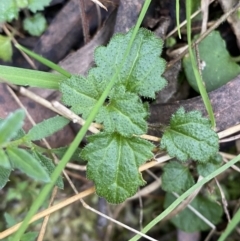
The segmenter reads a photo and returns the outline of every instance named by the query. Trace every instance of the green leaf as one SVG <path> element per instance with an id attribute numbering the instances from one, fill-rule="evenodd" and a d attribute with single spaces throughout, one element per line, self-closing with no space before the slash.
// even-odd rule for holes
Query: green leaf
<path id="1" fill-rule="evenodd" d="M 104 124 L 105 131 L 110 132 L 110 133 L 115 131 L 120 133 L 125 136 L 135 134 L 141 134 L 146 133 L 147 129 L 147 125 L 145 119 L 147 116 L 147 112 L 145 107 L 142 103 L 138 96 L 132 93 L 126 92 L 124 86 L 120 86 L 113 90 L 109 97 L 108 102 L 100 109 L 98 114 L 96 117 L 96 121 Z M 98 84 L 94 84 L 81 77 L 73 76 L 73 77 L 64 82 L 60 84 L 60 89 L 63 93 L 62 98 L 63 103 L 72 106 L 71 110 L 78 114 L 82 114 L 83 118 L 86 119 L 90 112 L 92 108 L 100 97 L 100 93 L 99 92 L 103 87 L 98 88 Z"/>
<path id="2" fill-rule="evenodd" d="M 26 8 L 28 5 L 28 0 L 15 0 L 18 7 L 21 8 Z"/>
<path id="3" fill-rule="evenodd" d="M 9 22 L 10 22 L 14 19 L 17 19 L 18 15 L 19 9 L 17 5 L 14 0 L 1 0 L 0 3 L 0 23 Z"/>
<path id="4" fill-rule="evenodd" d="M 6 184 L 9 180 L 10 172 L 11 174 L 11 169 L 3 168 L 5 167 L 0 166 L 0 189 L 2 189 Z"/>
<path id="5" fill-rule="evenodd" d="M 35 241 L 39 234 L 39 232 L 28 232 L 26 233 L 22 236 L 21 241 Z"/>
<path id="6" fill-rule="evenodd" d="M 28 134 L 25 136 L 30 140 L 35 141 L 47 137 L 60 130 L 69 123 L 69 120 L 61 116 L 56 116 L 51 118 L 50 118 L 39 123 L 29 130 Z"/>
<path id="7" fill-rule="evenodd" d="M 237 76 L 240 72 L 240 66 L 232 60 L 226 48 L 225 42 L 220 35 L 219 31 L 213 31 L 198 45 L 200 58 L 202 67 L 202 76 L 205 83 L 206 88 L 208 92 L 216 89 L 225 84 L 232 79 Z M 184 68 L 188 81 L 193 88 L 197 91 L 199 91 L 194 75 L 189 55 L 186 55 L 183 61 Z M 209 51 L 214 47 L 214 51 Z"/>
<path id="8" fill-rule="evenodd" d="M 0 59 L 2 59 L 4 61 L 11 61 L 12 55 L 13 53 L 12 49 L 11 38 L 7 36 L 0 35 Z"/>
<path id="9" fill-rule="evenodd" d="M 23 22 L 23 26 L 24 30 L 26 30 L 30 35 L 35 36 L 39 36 L 45 31 L 47 26 L 47 22 L 45 18 L 42 14 L 38 13 L 31 17 L 25 18 Z"/>
<path id="10" fill-rule="evenodd" d="M 21 128 L 21 130 L 20 128 L 14 137 L 13 140 L 17 140 L 20 139 L 26 135 L 25 131 Z"/>
<path id="11" fill-rule="evenodd" d="M 223 159 L 222 161 L 222 156 L 219 154 L 214 155 L 216 156 L 211 157 L 209 161 L 205 163 L 199 163 L 197 164 L 197 168 L 198 174 L 204 177 L 205 177 L 209 175 L 216 170 L 221 166 Z"/>
<path id="12" fill-rule="evenodd" d="M 67 147 L 54 148 L 50 150 L 51 152 L 55 154 L 60 158 L 62 158 L 69 147 L 70 146 L 65 146 Z M 83 161 L 82 162 L 84 161 L 80 158 L 80 152 L 83 151 L 79 148 L 77 148 L 73 155 L 72 154 L 71 160 L 74 160 L 79 162 Z"/>
<path id="13" fill-rule="evenodd" d="M 9 82 L 13 84 L 26 86 L 29 85 L 33 87 L 45 88 L 50 89 L 57 89 L 59 88 L 59 84 L 61 81 L 66 79 L 66 77 L 62 75 L 53 73 L 48 73 L 46 72 L 27 69 L 5 66 L 0 65 L 0 81 L 5 81 Z"/>
<path id="14" fill-rule="evenodd" d="M 139 186 L 144 185 L 145 183 L 138 169 L 141 165 L 153 156 L 152 151 L 153 145 L 148 141 L 135 137 L 127 138 L 115 133 L 112 134 L 100 133 L 89 137 L 90 142 L 83 150 L 82 155 L 83 159 L 87 160 L 87 178 L 88 178 L 94 181 L 96 187 L 96 191 L 99 196 L 106 198 L 107 201 L 111 203 L 120 203 L 124 201 L 129 197 L 135 194 Z"/>
<path id="15" fill-rule="evenodd" d="M 7 149 L 7 153 L 9 156 L 11 162 L 15 168 L 17 168 L 23 172 L 30 177 L 31 177 L 36 180 L 39 180 L 45 182 L 50 182 L 51 180 L 48 173 L 47 172 L 43 166 L 30 154 L 26 151 L 25 150 L 12 147 L 8 147 Z"/>
<path id="16" fill-rule="evenodd" d="M 55 168 L 55 166 L 52 160 L 44 155 L 41 154 L 37 152 L 33 152 L 32 154 L 45 169 L 49 175 L 50 177 Z M 60 176 L 56 182 L 56 186 L 60 188 L 60 189 L 64 189 L 64 185 L 62 177 Z"/>
<path id="17" fill-rule="evenodd" d="M 141 28 L 138 32 L 128 56 L 121 69 L 121 71 L 117 78 L 119 83 L 123 84 L 129 92 L 132 92 L 146 97 L 155 98 L 155 92 L 164 88 L 166 84 L 166 80 L 161 76 L 165 69 L 165 61 L 159 57 L 161 54 L 163 46 L 163 41 L 155 36 L 151 31 Z M 109 44 L 105 47 L 101 46 L 96 49 L 94 55 L 97 67 L 90 70 L 89 76 L 96 78 L 97 82 L 102 83 L 109 82 L 111 78 L 122 63 L 124 55 L 133 32 L 133 28 L 126 34 L 117 34 L 111 39 Z"/>
<path id="18" fill-rule="evenodd" d="M 171 220 L 172 223 L 179 229 L 189 233 L 193 232 L 209 230 L 211 227 L 208 225 L 203 221 L 195 214 L 188 208 L 186 208 L 178 214 L 173 218 Z M 213 202 L 206 198 L 201 196 L 198 196 L 189 204 L 193 207 L 201 214 L 207 219 L 214 224 L 218 224 L 221 219 L 222 213 L 223 213 L 222 208 L 221 206 L 214 202 Z M 164 207 L 165 209 L 176 199 L 172 194 L 168 193 L 165 197 Z"/>
<path id="19" fill-rule="evenodd" d="M 42 1 L 36 0 L 28 0 L 28 7 L 31 11 L 35 13 L 37 11 L 44 10 L 45 7 L 49 6 L 49 5 L 51 1 L 52 0 L 40 0 Z"/>
<path id="20" fill-rule="evenodd" d="M 171 161 L 165 165 L 163 169 L 164 171 L 162 177 L 162 189 L 168 192 L 175 192 L 179 194 L 181 194 L 195 184 L 193 177 L 190 172 L 188 168 L 180 163 L 175 161 Z"/>
<path id="21" fill-rule="evenodd" d="M 7 224 L 7 227 L 10 228 L 10 227 L 15 225 L 16 223 L 17 225 L 17 221 L 9 214 L 10 213 L 4 212 L 4 217 Z"/>
<path id="22" fill-rule="evenodd" d="M 25 112 L 21 109 L 20 109 L 8 115 L 6 119 L 0 121 L 0 144 L 3 144 L 7 142 L 16 136 L 21 128 L 23 124 L 23 121 L 25 117 Z"/>
<path id="23" fill-rule="evenodd" d="M 109 103 L 101 108 L 95 120 L 99 123 L 103 123 L 105 132 L 117 132 L 125 136 L 130 136 L 133 134 L 139 134 L 137 135 L 143 134 L 147 132 L 147 127 L 146 118 L 148 114 L 145 107 L 142 103 L 138 96 L 132 93 L 126 92 L 123 86 L 119 87 L 114 90 L 109 97 Z"/>
<path id="24" fill-rule="evenodd" d="M 186 113 L 184 109 L 180 108 L 172 117 L 170 121 L 170 126 L 166 130 L 163 135 L 161 142 L 161 148 L 166 149 L 171 157 L 175 157 L 179 160 L 186 161 L 191 158 L 196 161 L 207 162 L 211 157 L 217 153 L 219 148 L 218 139 L 218 135 L 211 129 L 211 125 L 209 120 L 202 117 L 201 113 L 197 111 L 193 111 Z"/>
<path id="25" fill-rule="evenodd" d="M 11 165 L 9 160 L 7 156 L 4 151 L 5 150 L 0 149 L 0 166 L 7 169 L 11 169 Z"/>

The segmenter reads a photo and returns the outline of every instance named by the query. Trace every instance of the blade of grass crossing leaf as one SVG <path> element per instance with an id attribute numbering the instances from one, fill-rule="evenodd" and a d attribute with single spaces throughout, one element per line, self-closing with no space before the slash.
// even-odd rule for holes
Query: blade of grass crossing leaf
<path id="1" fill-rule="evenodd" d="M 201 187 L 205 184 L 211 180 L 215 177 L 222 173 L 235 164 L 239 161 L 240 161 L 240 155 L 237 156 L 230 161 L 224 165 L 213 172 L 209 175 L 198 182 L 184 193 L 177 199 L 164 211 L 141 230 L 142 233 L 146 233 L 153 227 L 158 223 L 170 213 L 183 201 L 196 190 Z M 137 241 L 142 236 L 137 235 L 128 241 Z M 217 241 L 223 241 L 224 239 L 220 240 Z"/>
<path id="2" fill-rule="evenodd" d="M 222 234 L 218 240 L 218 241 L 222 241 L 226 240 L 226 239 L 229 235 L 236 227 L 239 224 L 240 220 L 240 207 L 237 212 L 236 212 L 234 216 L 228 225 L 226 229 Z"/>
<path id="3" fill-rule="evenodd" d="M 23 121 L 25 117 L 25 114 L 23 110 L 21 109 L 19 109 L 9 115 L 8 116 L 5 120 L 1 121 L 0 126 L 0 144 L 2 144 L 14 138 L 17 133 L 21 128 L 23 124 Z"/>
<path id="4" fill-rule="evenodd" d="M 56 71 L 61 74 L 69 78 L 71 77 L 71 73 L 70 73 L 62 68 L 58 65 L 37 54 L 18 44 L 16 44 L 15 47 L 29 55 L 31 57 L 37 60 L 41 63 Z"/>
<path id="5" fill-rule="evenodd" d="M 133 42 L 136 36 L 138 30 L 150 4 L 151 0 L 146 0 L 144 4 L 136 25 L 131 38 L 128 49 L 126 50 L 125 57 L 122 64 L 115 74 L 112 78 L 105 91 L 100 98 L 96 104 L 93 108 L 90 114 L 85 123 L 79 132 L 63 157 L 54 171 L 51 176 L 52 182 L 44 186 L 40 193 L 38 197 L 32 205 L 28 213 L 24 219 L 20 227 L 14 236 L 12 241 L 16 241 L 20 240 L 21 236 L 25 231 L 31 218 L 37 211 L 42 204 L 53 187 L 59 176 L 69 160 L 73 154 L 84 137 L 88 129 L 98 112 L 98 111 L 103 104 L 115 81 L 120 71 L 126 57 L 130 51 Z"/>
<path id="6" fill-rule="evenodd" d="M 189 53 L 192 65 L 192 66 L 197 83 L 199 90 L 210 119 L 211 121 L 212 126 L 214 129 L 216 125 L 214 115 L 212 108 L 212 106 L 207 93 L 201 77 L 199 72 L 197 66 L 194 56 L 192 48 L 191 39 L 191 1 L 193 0 L 187 0 L 186 2 L 186 6 L 187 24 L 187 36 L 189 49 Z"/>
<path id="7" fill-rule="evenodd" d="M 0 65 L 0 81 L 4 81 L 9 82 L 13 84 L 26 86 L 28 85 L 32 87 L 46 88 L 49 89 L 58 89 L 59 87 L 59 83 L 62 81 L 66 79 L 66 77 L 65 76 L 53 73 L 48 73 L 46 72 L 27 69 L 17 68 L 16 67 L 4 66 Z"/>
<path id="8" fill-rule="evenodd" d="M 180 22 L 180 5 L 179 0 L 176 0 L 176 19 L 177 25 L 178 35 L 181 40 Z"/>

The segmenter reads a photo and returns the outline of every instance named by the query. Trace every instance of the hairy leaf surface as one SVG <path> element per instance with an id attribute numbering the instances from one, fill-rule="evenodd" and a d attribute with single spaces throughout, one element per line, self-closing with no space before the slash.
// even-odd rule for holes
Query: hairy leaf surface
<path id="1" fill-rule="evenodd" d="M 120 203 L 136 193 L 138 187 L 145 184 L 141 174 L 138 170 L 139 166 L 152 157 L 152 151 L 153 145 L 148 141 L 135 137 L 128 138 L 114 133 L 112 134 L 100 133 L 89 138 L 90 143 L 83 149 L 82 156 L 84 159 L 88 160 L 87 169 L 87 177 L 95 182 L 96 190 L 98 195 L 106 198 L 109 203 Z"/>
<path id="2" fill-rule="evenodd" d="M 124 85 L 128 91 L 147 97 L 155 98 L 155 92 L 161 90 L 166 84 L 166 80 L 161 77 L 162 74 L 165 69 L 165 61 L 159 57 L 162 51 L 163 41 L 155 36 L 151 31 L 141 28 L 139 31 L 134 41 L 130 52 L 125 62 L 122 67 L 119 75 L 118 76 L 118 82 Z M 95 51 L 94 56 L 97 67 L 92 69 L 89 73 L 90 76 L 94 76 L 97 80 L 99 82 L 109 81 L 123 61 L 124 55 L 133 32 L 133 28 L 126 34 L 116 34 L 111 40 L 107 47 L 98 47 Z"/>
<path id="3" fill-rule="evenodd" d="M 2 189 L 6 184 L 9 180 L 10 172 L 11 174 L 11 169 L 5 168 L 1 166 L 0 167 L 0 189 Z"/>
<path id="4" fill-rule="evenodd" d="M 41 154 L 42 153 L 34 152 L 32 154 L 45 169 L 49 175 L 50 176 L 54 170 L 55 168 L 55 166 L 52 160 L 46 156 Z M 57 185 L 60 189 L 64 189 L 64 185 L 63 180 L 61 176 L 59 176 L 56 182 L 56 187 Z"/>
<path id="5" fill-rule="evenodd" d="M 29 131 L 25 138 L 27 138 L 33 141 L 39 140 L 41 139 L 49 136 L 60 130 L 70 122 L 69 120 L 61 116 L 57 116 L 50 118 L 41 122 L 36 125 L 31 129 Z"/>
<path id="6" fill-rule="evenodd" d="M 218 152 L 219 145 L 218 142 L 218 135 L 211 129 L 211 125 L 209 119 L 203 118 L 200 112 L 194 111 L 186 113 L 184 109 L 180 108 L 172 117 L 170 122 L 170 126 L 166 130 L 161 141 L 161 149 L 167 149 L 170 156 L 175 157 L 182 161 L 186 161 L 191 158 L 191 159 L 202 162 L 206 162 L 214 155 Z"/>
<path id="7" fill-rule="evenodd" d="M 138 96 L 132 93 L 126 92 L 124 86 L 119 86 L 113 90 L 109 97 L 108 101 L 105 105 L 101 107 L 97 116 L 96 117 L 96 121 L 104 124 L 104 130 L 111 133 L 114 132 L 118 132 L 123 135 L 141 134 L 145 133 L 147 129 L 147 125 L 145 119 L 147 116 L 147 112 L 145 107 L 142 103 Z M 88 81 L 82 77 L 73 76 L 69 79 L 61 84 L 60 87 L 63 93 L 62 100 L 66 105 L 70 105 L 73 111 L 78 114 L 82 114 L 83 118 L 86 119 L 95 104 L 100 96 L 104 88 L 99 86 L 93 82 L 89 81 L 89 87 L 88 85 Z"/>
<path id="8" fill-rule="evenodd" d="M 7 149 L 7 153 L 14 168 L 18 168 L 19 169 L 27 175 L 31 177 L 36 180 L 39 180 L 44 182 L 48 182 L 51 180 L 46 170 L 33 156 L 26 151 L 22 149 L 20 149 L 13 147 L 8 147 Z"/>
<path id="9" fill-rule="evenodd" d="M 162 189 L 168 192 L 176 192 L 179 194 L 181 194 L 195 184 L 193 177 L 189 171 L 188 167 L 183 166 L 180 162 L 172 161 L 168 163 L 163 167 L 164 172 L 162 176 Z"/>
<path id="10" fill-rule="evenodd" d="M 209 175 L 220 167 L 223 161 L 222 156 L 219 154 L 216 155 L 212 157 L 211 157 L 209 161 L 205 163 L 199 163 L 197 164 L 197 168 L 198 174 L 204 177 L 208 176 Z"/>
<path id="11" fill-rule="evenodd" d="M 0 121 L 0 144 L 2 144 L 10 140 L 16 136 L 21 128 L 23 124 L 23 121 L 25 116 L 25 112 L 21 109 L 20 109 L 8 115 L 6 119 Z"/>

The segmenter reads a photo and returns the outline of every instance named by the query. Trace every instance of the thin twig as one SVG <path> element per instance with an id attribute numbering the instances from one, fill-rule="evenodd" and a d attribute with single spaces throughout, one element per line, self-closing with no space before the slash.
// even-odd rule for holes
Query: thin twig
<path id="1" fill-rule="evenodd" d="M 205 32 L 207 29 L 208 17 L 209 13 L 209 9 L 210 1 L 208 0 L 201 0 L 201 8 L 202 14 L 203 18 L 202 16 L 202 21 L 201 34 Z"/>
<path id="2" fill-rule="evenodd" d="M 79 0 L 79 8 L 80 14 L 82 25 L 83 32 L 84 38 L 84 42 L 85 44 L 89 42 L 90 39 L 89 34 L 89 25 L 88 21 L 86 17 L 85 8 L 85 4 L 84 0 Z"/>
<path id="3" fill-rule="evenodd" d="M 42 241 L 44 238 L 45 233 L 47 226 L 50 215 L 49 215 L 45 216 L 45 217 L 41 227 L 37 240 L 38 241 Z M 53 203 L 57 193 L 58 188 L 56 187 L 54 187 L 50 201 L 48 207 L 51 207 Z"/>
<path id="4" fill-rule="evenodd" d="M 222 139 L 218 142 L 222 143 L 225 142 L 229 142 L 234 141 L 240 139 L 240 134 L 236 135 L 228 138 Z"/>
<path id="5" fill-rule="evenodd" d="M 98 6 L 99 6 L 107 11 L 107 9 L 100 1 L 96 0 L 90 0 L 93 2 Z"/>
<path id="6" fill-rule="evenodd" d="M 235 126 L 233 126 L 225 130 L 218 133 L 219 140 L 220 139 L 221 139 L 225 137 L 229 136 L 240 131 L 240 124 L 239 124 Z"/>
<path id="7" fill-rule="evenodd" d="M 225 197 L 225 195 L 217 179 L 218 178 L 214 178 L 215 181 L 217 185 L 221 195 L 221 197 L 223 208 L 227 218 L 228 222 L 228 224 L 231 220 L 229 212 L 227 206 L 228 208 L 228 204 L 227 201 Z"/>

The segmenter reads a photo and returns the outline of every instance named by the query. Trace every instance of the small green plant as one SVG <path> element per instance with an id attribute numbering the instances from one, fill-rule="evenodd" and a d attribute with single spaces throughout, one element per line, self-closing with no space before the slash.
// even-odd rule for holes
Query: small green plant
<path id="1" fill-rule="evenodd" d="M 7 22 L 11 22 L 15 19 L 18 19 L 19 13 L 22 9 L 32 12 L 32 17 L 30 14 L 24 18 L 23 23 L 23 29 L 33 36 L 40 36 L 45 30 L 47 26 L 47 22 L 45 18 L 41 13 L 37 12 L 42 10 L 50 4 L 51 0 L 44 0 L 40 1 L 36 0 L 0 0 L 0 24 Z M 4 61 L 10 61 L 12 57 L 12 53 L 11 36 L 0 35 L 0 58 Z"/>
<path id="2" fill-rule="evenodd" d="M 13 132 L 9 131 L 5 136 L 11 136 L 2 142 L 3 168 L 7 168 L 9 172 L 3 182 L 5 186 L 12 168 L 18 168 L 30 176 L 35 177 L 31 170 L 31 165 L 42 170 L 42 174 L 37 179 L 47 182 L 34 206 L 30 210 L 23 224 L 22 228 L 15 237 L 19 237 L 26 227 L 31 216 L 38 209 L 56 181 L 62 182 L 59 175 L 75 151 L 92 121 L 103 124 L 103 128 L 100 133 L 88 137 L 89 144 L 81 151 L 81 157 L 87 161 L 87 177 L 95 182 L 97 194 L 105 198 L 112 203 L 120 203 L 136 193 L 138 187 L 145 183 L 138 169 L 144 162 L 153 157 L 152 151 L 154 144 L 139 137 L 147 132 L 147 119 L 149 112 L 147 103 L 143 103 L 141 97 L 155 99 L 155 92 L 159 91 L 166 85 L 166 81 L 161 76 L 165 69 L 165 61 L 159 57 L 163 46 L 163 41 L 159 39 L 151 32 L 145 29 L 139 29 L 141 17 L 138 24 L 126 34 L 115 35 L 106 47 L 98 47 L 95 52 L 96 67 L 91 69 L 87 77 L 72 75 L 63 70 L 58 71 L 65 76 L 35 71 L 14 69 L 9 67 L 0 66 L 0 76 L 4 79 L 15 84 L 27 84 L 38 87 L 59 89 L 62 94 L 62 102 L 70 107 L 76 114 L 80 114 L 86 119 L 86 123 L 82 128 L 73 142 L 62 157 L 61 161 L 54 171 L 47 168 L 51 160 L 48 155 L 49 151 L 43 149 L 31 142 L 50 135 L 68 123 L 66 119 L 58 117 L 62 124 L 56 129 L 51 119 L 39 124 L 26 134 L 24 132 L 19 139 L 16 134 L 21 128 L 22 124 Z M 163 188 L 168 192 L 176 192 L 183 195 L 172 204 L 173 198 L 169 197 L 165 204 L 166 210 L 158 220 L 162 217 L 194 190 L 202 185 L 225 169 L 220 169 L 221 162 L 218 158 L 218 136 L 212 129 L 211 122 L 196 111 L 186 113 L 181 107 L 172 117 L 169 127 L 166 128 L 158 147 L 168 152 L 170 156 L 177 158 L 179 162 L 170 162 L 164 167 L 163 182 Z M 197 161 L 196 165 L 198 174 L 209 177 L 194 185 L 194 180 L 188 168 L 184 164 L 189 160 Z M 196 206 L 210 205 L 207 199 L 196 200 Z M 25 157 L 30 160 L 35 160 L 27 168 L 23 162 Z M 176 185 L 171 180 L 174 175 L 178 176 L 180 185 Z M 199 221 L 198 225 L 195 229 L 205 229 Z M 215 210 L 221 215 L 221 210 L 214 206 Z M 218 222 L 220 216 L 216 216 L 213 222 Z M 21 111 L 18 111 L 12 115 L 20 115 Z M 25 76 L 32 81 L 25 82 Z M 4 121 L 8 124 L 10 116 Z M 37 73 L 41 80 L 35 78 Z M 210 166 L 213 173 L 209 173 Z M 236 163 L 237 159 L 230 164 Z M 36 56 L 28 52 L 32 56 Z"/>
<path id="3" fill-rule="evenodd" d="M 9 115 L 6 119 L 0 121 L 0 134 L 1 132 L 0 141 L 0 188 L 3 188 L 9 180 L 9 176 L 14 169 L 18 169 L 38 181 L 46 182 L 50 182 L 50 176 L 56 166 L 52 162 L 52 160 L 43 154 L 51 154 L 52 150 L 48 150 L 43 148 L 36 145 L 32 142 L 46 137 L 61 129 L 70 122 L 61 116 L 57 116 L 42 122 L 33 127 L 27 134 L 21 128 L 24 120 L 25 114 L 23 110 L 18 110 L 13 113 Z M 56 184 L 59 188 L 63 189 L 63 182 L 60 176 Z"/>

